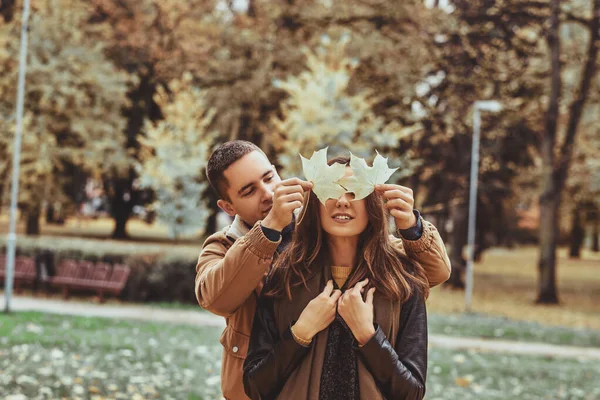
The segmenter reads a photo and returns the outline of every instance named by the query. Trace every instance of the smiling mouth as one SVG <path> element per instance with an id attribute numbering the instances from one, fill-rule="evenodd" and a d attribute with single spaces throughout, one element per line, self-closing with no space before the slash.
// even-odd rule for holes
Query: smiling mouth
<path id="1" fill-rule="evenodd" d="M 332 219 L 336 221 L 337 222 L 343 223 L 348 222 L 354 219 L 354 218 L 346 214 L 340 214 L 332 216 Z"/>

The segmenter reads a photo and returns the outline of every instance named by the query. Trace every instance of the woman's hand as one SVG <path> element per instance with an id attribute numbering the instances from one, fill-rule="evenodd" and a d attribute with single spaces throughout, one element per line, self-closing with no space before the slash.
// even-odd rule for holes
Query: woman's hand
<path id="1" fill-rule="evenodd" d="M 322 293 L 309 302 L 301 314 L 298 320 L 294 325 L 294 334 L 303 339 L 310 340 L 317 334 L 329 326 L 331 322 L 335 319 L 337 302 L 341 295 L 341 290 L 333 290 L 333 282 L 329 280 Z"/>
<path id="2" fill-rule="evenodd" d="M 366 344 L 375 334 L 375 330 L 373 322 L 374 318 L 373 305 L 373 300 L 375 288 L 371 288 L 367 293 L 365 302 L 363 301 L 362 294 L 364 288 L 368 283 L 368 278 L 357 283 L 352 289 L 348 289 L 341 297 L 338 303 L 338 312 L 351 330 L 358 343 L 362 345 Z"/>

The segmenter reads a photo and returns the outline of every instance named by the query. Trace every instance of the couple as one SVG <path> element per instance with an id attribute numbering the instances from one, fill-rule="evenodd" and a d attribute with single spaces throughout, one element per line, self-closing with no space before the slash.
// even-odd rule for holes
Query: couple
<path id="1" fill-rule="evenodd" d="M 411 190 L 397 185 L 381 185 L 364 199 L 356 200 L 353 193 L 341 192 L 338 198 L 318 199 L 313 183 L 294 178 L 282 181 L 261 149 L 248 142 L 234 141 L 223 144 L 214 151 L 207 166 L 208 179 L 219 195 L 219 207 L 235 218 L 230 226 L 208 238 L 199 257 L 195 287 L 200 306 L 225 317 L 227 325 L 221 338 L 224 349 L 221 378 L 223 395 L 228 399 L 419 399 L 424 396 L 427 356 L 427 334 L 425 302 L 429 287 L 445 282 L 451 271 L 443 243 L 435 227 L 422 219 L 414 209 Z M 395 218 L 397 238 L 388 234 L 388 213 Z M 348 157 L 329 160 L 329 165 L 349 165 Z M 308 199 L 297 222 L 293 212 L 303 206 L 306 191 Z M 352 175 L 352 168 L 344 168 L 347 177 Z"/>

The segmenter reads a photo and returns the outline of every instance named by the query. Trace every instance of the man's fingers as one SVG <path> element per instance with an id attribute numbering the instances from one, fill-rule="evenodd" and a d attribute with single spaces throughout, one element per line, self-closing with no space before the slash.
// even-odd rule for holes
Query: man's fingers
<path id="1" fill-rule="evenodd" d="M 383 197 L 389 201 L 393 200 L 394 199 L 402 199 L 406 201 L 410 201 L 414 199 L 412 195 L 407 193 L 400 190 L 391 190 L 383 192 Z"/>
<path id="2" fill-rule="evenodd" d="M 297 185 L 301 187 L 304 191 L 310 190 L 313 186 L 312 182 L 302 180 L 298 178 L 291 178 L 286 180 L 282 181 L 280 185 L 285 186 L 295 186 Z"/>
<path id="3" fill-rule="evenodd" d="M 367 292 L 366 299 L 366 303 L 370 305 L 373 305 L 374 293 L 376 289 L 373 287 Z"/>
<path id="4" fill-rule="evenodd" d="M 288 194 L 281 197 L 280 196 L 280 201 L 284 203 L 290 203 L 296 201 L 304 202 L 304 198 L 302 194 L 297 192 L 293 192 L 295 193 Z"/>
<path id="5" fill-rule="evenodd" d="M 390 200 L 386 203 L 386 207 L 391 210 L 392 209 L 404 210 L 412 212 L 413 208 L 413 204 L 410 203 L 405 200 L 399 198 L 395 198 L 397 199 Z"/>
<path id="6" fill-rule="evenodd" d="M 314 185 L 313 184 L 312 182 L 308 181 L 302 181 L 301 185 L 303 190 L 306 191 L 308 191 L 312 189 Z"/>
<path id="7" fill-rule="evenodd" d="M 393 184 L 378 184 L 376 185 L 375 186 L 375 190 L 380 191 L 396 190 L 400 190 L 403 192 L 408 193 L 412 195 L 414 191 L 410 188 L 401 185 Z"/>
<path id="8" fill-rule="evenodd" d="M 283 196 L 294 193 L 302 194 L 303 193 L 303 189 L 301 185 L 292 185 L 290 186 L 280 186 L 276 189 L 276 193 L 280 196 Z"/>
<path id="9" fill-rule="evenodd" d="M 401 219 L 410 219 L 412 214 L 413 217 L 414 215 L 412 212 L 399 210 L 394 208 L 390 210 L 390 216 L 391 214 L 394 218 Z"/>

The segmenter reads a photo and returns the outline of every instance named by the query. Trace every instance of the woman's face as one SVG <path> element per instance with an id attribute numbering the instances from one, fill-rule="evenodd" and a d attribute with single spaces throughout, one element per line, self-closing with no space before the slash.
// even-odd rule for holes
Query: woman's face
<path id="1" fill-rule="evenodd" d="M 319 202 L 320 208 L 320 217 L 323 230 L 329 235 L 339 237 L 352 237 L 359 236 L 366 228 L 369 221 L 366 209 L 366 199 L 356 201 L 352 201 L 354 194 L 350 193 L 346 193 L 337 199 L 328 199 L 325 205 Z M 352 175 L 351 169 L 347 168 L 346 176 Z"/>

